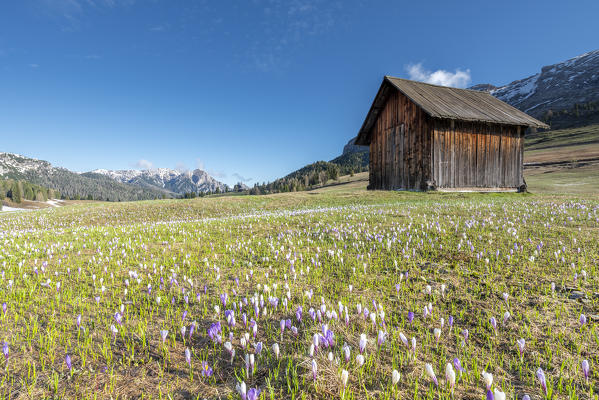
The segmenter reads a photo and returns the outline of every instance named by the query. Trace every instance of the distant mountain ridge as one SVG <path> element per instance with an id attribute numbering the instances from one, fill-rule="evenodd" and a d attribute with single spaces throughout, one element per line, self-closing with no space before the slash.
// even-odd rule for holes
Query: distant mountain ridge
<path id="1" fill-rule="evenodd" d="M 599 122 L 599 50 L 595 50 L 556 64 L 542 67 L 540 72 L 523 79 L 499 87 L 489 84 L 477 84 L 470 89 L 486 91 L 501 100 L 535 117 L 551 124 L 552 129 L 565 127 L 587 125 Z"/>
<path id="2" fill-rule="evenodd" d="M 0 177 L 10 179 L 21 180 L 53 189 L 70 198 L 86 198 L 91 195 L 94 199 L 116 201 L 144 200 L 168 197 L 172 197 L 168 192 L 118 183 L 107 177 L 96 174 L 80 174 L 61 167 L 55 167 L 47 161 L 31 158 L 17 154 L 0 152 Z"/>
<path id="3" fill-rule="evenodd" d="M 102 175 L 121 183 L 142 187 L 166 191 L 178 194 L 191 193 L 203 193 L 219 191 L 223 192 L 228 190 L 228 186 L 216 180 L 203 170 L 197 169 L 190 171 L 182 171 L 165 168 L 152 168 L 154 169 L 136 170 L 113 170 L 99 169 L 90 172 L 92 173 Z"/>
<path id="4" fill-rule="evenodd" d="M 77 173 L 64 168 L 54 166 L 47 161 L 32 158 L 17 154 L 0 152 L 0 178 L 21 180 L 53 189 L 70 198 L 86 198 L 90 196 L 94 199 L 101 200 L 120 201 L 144 200 L 177 197 L 188 192 L 202 193 L 228 190 L 228 186 L 216 180 L 204 171 L 197 169 L 193 171 L 180 171 L 163 168 L 147 170 L 128 170 L 114 171 L 102 169 L 83 173 Z"/>

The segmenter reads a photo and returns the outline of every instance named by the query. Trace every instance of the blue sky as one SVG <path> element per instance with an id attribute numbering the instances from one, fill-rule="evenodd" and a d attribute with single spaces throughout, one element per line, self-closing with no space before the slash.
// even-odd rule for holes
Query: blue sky
<path id="1" fill-rule="evenodd" d="M 229 185 L 243 179 L 248 184 L 272 180 L 315 160 L 330 160 L 339 154 L 345 142 L 357 133 L 384 74 L 461 86 L 487 82 L 499 85 L 534 74 L 542 67 L 599 48 L 599 1 L 395 1 L 255 0 L 233 1 L 137 0 L 7 0 L 0 3 L 0 150 L 47 160 L 75 171 L 156 167 L 203 168 Z"/>

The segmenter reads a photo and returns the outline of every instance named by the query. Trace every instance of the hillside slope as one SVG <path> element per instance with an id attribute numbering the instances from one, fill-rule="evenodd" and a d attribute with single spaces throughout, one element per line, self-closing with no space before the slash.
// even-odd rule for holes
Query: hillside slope
<path id="1" fill-rule="evenodd" d="M 572 127 L 599 123 L 599 50 L 595 50 L 555 64 L 542 67 L 541 71 L 524 79 L 517 80 L 506 85 L 498 87 L 488 84 L 474 85 L 471 89 L 486 91 L 503 101 L 529 114 L 550 124 L 553 129 L 567 127 Z"/>
<path id="2" fill-rule="evenodd" d="M 35 159 L 12 153 L 0 153 L 0 178 L 22 180 L 38 185 L 57 190 L 63 195 L 72 198 L 78 197 L 87 198 L 90 194 L 94 199 L 114 201 L 123 201 L 153 199 L 172 196 L 169 192 L 148 188 L 143 188 L 116 182 L 108 177 L 98 174 L 79 174 L 60 167 L 55 167 L 47 161 Z"/>

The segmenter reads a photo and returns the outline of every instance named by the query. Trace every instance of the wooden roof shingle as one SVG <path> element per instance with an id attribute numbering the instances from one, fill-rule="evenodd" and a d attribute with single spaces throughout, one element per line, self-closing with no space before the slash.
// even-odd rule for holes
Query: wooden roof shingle
<path id="1" fill-rule="evenodd" d="M 368 144 L 367 136 L 375 123 L 379 112 L 383 109 L 390 90 L 397 89 L 417 105 L 426 113 L 434 118 L 438 118 L 524 126 L 540 128 L 548 128 L 548 125 L 534 118 L 485 92 L 441 86 L 392 77 L 386 75 L 359 133 L 356 144 Z"/>

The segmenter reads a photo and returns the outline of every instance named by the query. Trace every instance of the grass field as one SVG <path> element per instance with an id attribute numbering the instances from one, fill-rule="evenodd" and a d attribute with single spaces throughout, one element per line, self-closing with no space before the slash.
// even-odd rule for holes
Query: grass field
<path id="1" fill-rule="evenodd" d="M 564 161 L 578 161 L 582 159 L 589 158 L 599 157 L 599 125 L 591 125 L 589 126 L 527 134 L 525 141 L 525 162 Z"/>
<path id="2" fill-rule="evenodd" d="M 15 399 L 68 398 L 277 399 L 452 398 L 484 399 L 488 388 L 500 400 L 502 391 L 510 398 L 588 399 L 596 397 L 599 374 L 599 201 L 592 195 L 491 194 L 367 192 L 358 174 L 348 183 L 300 193 L 124 203 L 92 203 L 0 216 L 0 263 L 2 267 L 0 332 L 5 360 L 0 371 L 0 397 Z M 589 362 L 589 377 L 585 378 L 582 361 Z M 492 374 L 492 382 L 482 380 L 483 371 Z M 545 390 L 538 376 L 543 370 Z"/>
<path id="3" fill-rule="evenodd" d="M 599 124 L 584 127 L 535 133 L 527 136 L 525 143 L 525 150 L 524 162 L 530 164 L 525 169 L 525 178 L 529 188 L 532 192 L 543 193 L 592 193 L 599 194 Z"/>

